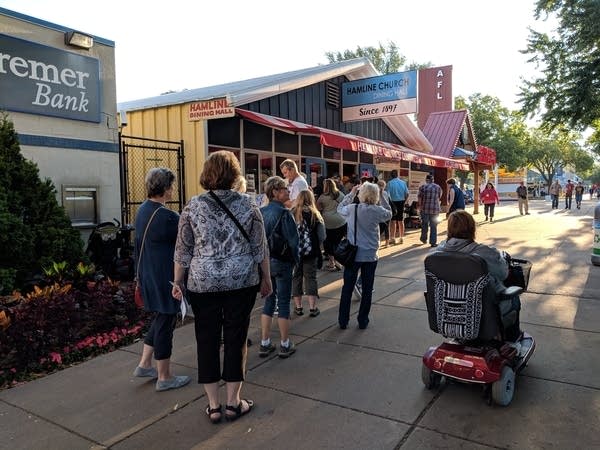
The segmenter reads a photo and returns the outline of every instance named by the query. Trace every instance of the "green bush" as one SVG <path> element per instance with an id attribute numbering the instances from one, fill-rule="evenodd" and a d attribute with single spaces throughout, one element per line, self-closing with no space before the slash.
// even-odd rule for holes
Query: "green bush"
<path id="1" fill-rule="evenodd" d="M 28 280 L 36 274 L 41 273 L 42 267 L 50 264 L 54 261 L 65 261 L 73 265 L 84 258 L 83 245 L 79 232 L 71 226 L 70 220 L 63 208 L 57 202 L 55 189 L 50 179 L 40 180 L 39 170 L 36 164 L 24 158 L 21 153 L 17 134 L 12 123 L 5 115 L 0 115 L 0 249 L 0 294 L 8 294 L 14 289 L 22 289 Z"/>

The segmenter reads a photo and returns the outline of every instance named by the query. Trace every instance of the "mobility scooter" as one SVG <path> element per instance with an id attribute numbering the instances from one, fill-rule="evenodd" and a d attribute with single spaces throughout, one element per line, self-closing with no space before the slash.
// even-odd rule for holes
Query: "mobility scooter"
<path id="1" fill-rule="evenodd" d="M 527 364 L 535 348 L 535 342 L 532 336 L 522 331 L 514 342 L 506 341 L 505 330 L 509 322 L 515 323 L 519 311 L 512 311 L 503 317 L 500 305 L 523 292 L 527 287 L 531 264 L 523 260 L 509 260 L 509 267 L 518 266 L 519 262 L 526 264 L 524 274 L 521 278 L 520 286 L 508 286 L 504 292 L 497 294 L 491 284 L 486 262 L 478 256 L 455 252 L 435 252 L 425 257 L 425 268 L 427 291 L 425 295 L 430 329 L 444 336 L 447 340 L 437 347 L 432 347 L 423 355 L 422 380 L 427 389 L 438 388 L 443 377 L 461 382 L 480 384 L 484 389 L 484 394 L 488 404 L 495 403 L 505 407 L 512 401 L 515 387 L 515 377 Z M 522 267 L 516 267 L 523 274 Z"/>

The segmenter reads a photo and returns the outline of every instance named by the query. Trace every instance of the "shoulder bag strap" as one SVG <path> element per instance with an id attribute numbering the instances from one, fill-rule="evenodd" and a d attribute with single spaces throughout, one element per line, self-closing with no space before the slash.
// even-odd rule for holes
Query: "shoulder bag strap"
<path id="1" fill-rule="evenodd" d="M 233 214 L 221 200 L 213 191 L 208 191 L 208 193 L 219 205 L 223 211 L 227 213 L 227 214 L 233 221 L 239 229 L 247 241 L 251 243 L 250 238 L 247 233 L 237 219 Z"/>
<path id="2" fill-rule="evenodd" d="M 354 220 L 355 218 L 354 229 L 354 244 L 356 247 L 357 243 L 357 229 L 358 225 L 357 220 L 357 212 L 359 204 L 356 204 L 355 207 Z"/>
<path id="3" fill-rule="evenodd" d="M 142 241 L 140 248 L 140 252 L 138 257 L 136 275 L 136 279 L 140 278 L 139 277 L 139 269 L 142 255 L 144 247 L 146 235 L 150 224 L 155 216 L 159 209 L 163 208 L 163 206 L 158 207 L 160 208 L 155 209 L 155 210 L 152 214 L 145 228 Z"/>

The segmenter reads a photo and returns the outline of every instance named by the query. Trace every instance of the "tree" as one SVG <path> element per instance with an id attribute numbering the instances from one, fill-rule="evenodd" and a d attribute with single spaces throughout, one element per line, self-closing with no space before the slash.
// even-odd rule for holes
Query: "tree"
<path id="1" fill-rule="evenodd" d="M 17 134 L 11 121 L 4 115 L 0 117 L 0 249 L 0 294 L 9 292 L 15 287 L 22 287 L 28 277 L 54 262 L 63 261 L 74 264 L 83 258 L 83 245 L 78 231 L 73 228 L 67 215 L 56 199 L 56 192 L 50 180 L 40 180 L 38 167 L 21 155 Z"/>
<path id="2" fill-rule="evenodd" d="M 326 52 L 325 55 L 330 63 L 362 57 L 368 57 L 376 69 L 382 74 L 395 73 L 399 71 L 401 67 L 405 64 L 406 58 L 399 54 L 397 45 L 390 40 L 385 48 L 380 42 L 378 47 L 360 47 L 359 45 L 355 51 L 350 50 L 346 50 L 342 52 Z"/>
<path id="3" fill-rule="evenodd" d="M 467 109 L 470 114 L 477 143 L 496 149 L 498 164 L 510 171 L 525 166 L 527 162 L 525 158 L 528 134 L 527 129 L 523 116 L 518 112 L 509 110 L 502 106 L 498 98 L 487 95 L 476 93 L 465 99 L 459 96 L 455 99 L 455 109 Z"/>
<path id="4" fill-rule="evenodd" d="M 528 61 L 543 71 L 541 76 L 532 80 L 524 80 L 519 96 L 523 114 L 532 114 L 544 110 L 541 117 L 544 127 L 551 130 L 563 127 L 569 127 L 581 131 L 588 127 L 598 126 L 600 115 L 600 88 L 598 82 L 600 78 L 600 8 L 598 0 L 538 0 L 535 12 L 536 21 L 544 14 L 557 16 L 558 24 L 556 32 L 552 35 L 538 32 L 530 29 L 527 48 L 522 53 L 532 55 Z"/>
<path id="5" fill-rule="evenodd" d="M 579 135 L 573 132 L 569 133 L 559 131 L 555 131 L 549 134 L 545 130 L 541 129 L 532 130 L 527 157 L 530 166 L 536 169 L 541 175 L 548 187 L 552 182 L 558 167 L 572 167 L 574 171 L 584 177 L 589 175 L 593 166 L 594 161 L 588 152 L 581 148 L 577 142 Z"/>

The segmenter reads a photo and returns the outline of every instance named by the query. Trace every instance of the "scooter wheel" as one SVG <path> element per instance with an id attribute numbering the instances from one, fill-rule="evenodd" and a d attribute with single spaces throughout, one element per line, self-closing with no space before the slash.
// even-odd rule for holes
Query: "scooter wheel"
<path id="1" fill-rule="evenodd" d="M 501 373 L 500 379 L 492 384 L 492 398 L 495 403 L 501 406 L 505 406 L 509 405 L 513 398 L 515 385 L 515 374 L 511 367 L 504 366 Z"/>
<path id="2" fill-rule="evenodd" d="M 441 375 L 430 370 L 427 366 L 423 364 L 422 369 L 421 375 L 423 384 L 425 385 L 426 389 L 434 389 L 439 387 L 441 380 L 442 376 Z"/>

